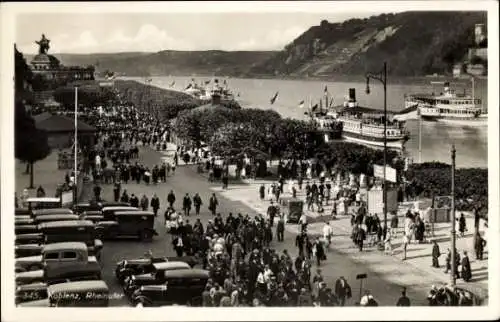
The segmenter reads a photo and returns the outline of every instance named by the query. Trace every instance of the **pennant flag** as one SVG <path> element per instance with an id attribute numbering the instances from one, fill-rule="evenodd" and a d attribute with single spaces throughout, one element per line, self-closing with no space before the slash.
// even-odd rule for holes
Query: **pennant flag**
<path id="1" fill-rule="evenodd" d="M 324 94 L 325 96 L 328 95 L 328 90 L 326 85 L 324 89 Z"/>
<path id="2" fill-rule="evenodd" d="M 175 84 L 175 79 L 170 85 L 170 87 L 173 87 Z"/>
<path id="3" fill-rule="evenodd" d="M 270 103 L 273 104 L 274 104 L 274 103 L 276 100 L 278 96 L 278 93 L 280 92 L 276 92 L 276 94 L 270 99 Z"/>
<path id="4" fill-rule="evenodd" d="M 184 89 L 186 90 L 190 89 L 192 86 L 192 84 L 190 84 Z"/>
<path id="5" fill-rule="evenodd" d="M 314 104 L 316 105 L 312 106 L 311 110 L 314 111 L 318 108 L 318 104 Z"/>
<path id="6" fill-rule="evenodd" d="M 147 83 L 151 83 L 152 82 L 152 78 L 150 78 L 146 80 Z"/>
<path id="7" fill-rule="evenodd" d="M 305 103 L 303 99 L 300 103 L 299 101 L 299 106 L 298 104 L 299 108 L 302 108 L 300 109 L 304 108 L 304 103 Z"/>
<path id="8" fill-rule="evenodd" d="M 330 101 L 329 107 L 330 109 L 333 105 L 334 101 L 333 96 Z"/>
<path id="9" fill-rule="evenodd" d="M 208 85 L 210 82 L 210 80 L 206 81 L 205 80 L 205 85 Z"/>

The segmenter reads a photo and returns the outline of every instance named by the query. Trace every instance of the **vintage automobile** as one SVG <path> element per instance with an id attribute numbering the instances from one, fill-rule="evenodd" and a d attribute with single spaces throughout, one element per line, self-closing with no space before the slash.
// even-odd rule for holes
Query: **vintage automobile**
<path id="1" fill-rule="evenodd" d="M 124 202 L 105 201 L 104 201 L 100 202 L 98 204 L 99 208 L 100 206 L 100 210 L 101 210 L 106 207 L 130 207 L 130 203 Z"/>
<path id="2" fill-rule="evenodd" d="M 22 225 L 31 225 L 35 224 L 35 220 L 30 216 L 22 215 L 20 215 L 15 217 L 15 226 Z"/>
<path id="3" fill-rule="evenodd" d="M 39 233 L 20 234 L 15 236 L 15 245 L 36 244 L 43 243 L 45 238 L 46 237 L 42 234 L 44 233 L 37 232 Z"/>
<path id="4" fill-rule="evenodd" d="M 99 203 L 92 202 L 94 203 L 78 203 L 72 207 L 72 209 L 75 213 L 80 214 L 87 211 L 100 211 L 101 207 L 97 204 Z"/>
<path id="5" fill-rule="evenodd" d="M 165 283 L 158 285 L 146 285 L 136 289 L 133 293 L 130 299 L 133 305 L 141 304 L 144 306 L 157 306 L 174 305 L 176 304 L 181 305 L 200 306 L 202 302 L 201 297 L 203 291 L 209 278 L 209 272 L 205 270 L 195 269 L 184 269 L 180 270 L 165 271 Z"/>
<path id="6" fill-rule="evenodd" d="M 153 212 L 135 210 L 137 211 L 127 211 L 118 211 L 113 213 L 113 220 L 107 219 L 104 211 L 103 210 L 104 217 L 104 221 L 99 222 L 97 225 L 103 229 L 103 239 L 113 239 L 123 237 L 136 237 L 143 241 L 149 242 L 152 241 L 153 236 L 158 234 L 154 229 L 155 217 Z"/>
<path id="7" fill-rule="evenodd" d="M 16 287 L 16 292 L 15 303 L 16 305 L 24 302 L 41 300 L 48 298 L 48 290 L 47 292 L 48 284 L 41 282 L 34 283 L 21 285 Z"/>
<path id="8" fill-rule="evenodd" d="M 97 262 L 96 256 L 89 256 L 87 245 L 81 242 L 63 242 L 61 243 L 56 243 L 44 245 L 41 255 L 16 258 L 15 263 L 18 272 L 23 270 L 28 271 L 44 269 L 44 267 L 49 267 L 56 266 L 63 270 L 66 267 L 72 267 L 76 265 L 82 265 L 82 263 Z"/>
<path id="9" fill-rule="evenodd" d="M 21 303 L 17 306 L 24 307 L 107 307 L 109 304 L 109 289 L 105 282 L 101 280 L 83 281 L 61 283 L 48 286 L 47 291 L 47 298 L 45 299 Z"/>
<path id="10" fill-rule="evenodd" d="M 154 264 L 159 263 L 163 263 L 172 261 L 179 262 L 185 262 L 192 268 L 199 263 L 195 256 L 184 256 L 182 257 L 152 257 L 132 259 L 123 260 L 117 263 L 115 270 L 115 276 L 122 285 L 124 280 L 132 275 L 146 274 L 154 271 Z"/>
<path id="11" fill-rule="evenodd" d="M 38 226 L 34 224 L 17 225 L 16 223 L 15 228 L 15 233 L 16 235 L 27 234 L 37 233 L 38 231 Z"/>
<path id="12" fill-rule="evenodd" d="M 104 215 L 104 220 L 109 221 L 114 221 L 115 219 L 115 213 L 118 212 L 134 211 L 138 211 L 141 210 L 135 207 L 127 206 L 106 206 L 108 207 L 103 207 L 101 210 L 103 217 Z"/>
<path id="13" fill-rule="evenodd" d="M 61 266 L 53 265 L 49 265 L 40 270 L 31 271 L 16 273 L 15 277 L 16 285 L 29 284 L 39 282 L 43 282 L 49 285 L 71 281 L 94 280 L 101 280 L 101 266 L 96 262 L 73 262 L 73 265 L 67 265 Z"/>
<path id="14" fill-rule="evenodd" d="M 78 220 L 80 219 L 78 215 L 72 214 L 51 214 L 49 215 L 39 215 L 34 218 L 34 223 L 39 225 L 40 224 L 49 222 L 62 221 L 71 221 Z"/>
<path id="15" fill-rule="evenodd" d="M 45 209 L 39 209 L 33 210 L 31 215 L 34 219 L 38 216 L 47 215 L 65 215 L 63 214 L 73 215 L 74 213 L 71 209 L 65 208 L 49 208 Z"/>
<path id="16" fill-rule="evenodd" d="M 35 209 L 42 209 L 59 208 L 62 206 L 62 202 L 60 198 L 50 197 L 35 197 L 33 198 L 29 198 L 25 201 L 28 205 L 28 209 L 31 211 Z"/>
<path id="17" fill-rule="evenodd" d="M 41 254 L 43 248 L 45 244 L 39 243 L 34 243 L 30 244 L 27 244 L 15 245 L 15 258 L 22 257 L 35 256 Z"/>
<path id="18" fill-rule="evenodd" d="M 85 211 L 81 213 L 80 218 L 82 220 L 87 220 L 91 221 L 95 224 L 99 222 L 104 220 L 104 217 L 101 211 Z"/>
<path id="19" fill-rule="evenodd" d="M 131 295 L 135 290 L 141 286 L 146 285 L 155 285 L 162 284 L 166 282 L 165 276 L 165 272 L 172 270 L 191 269 L 191 267 L 187 263 L 181 262 L 177 262 L 174 261 L 170 262 L 157 263 L 153 264 L 153 271 L 149 273 L 142 274 L 136 275 L 132 275 L 128 277 L 124 280 L 124 291 L 126 295 Z"/>
<path id="20" fill-rule="evenodd" d="M 75 241 L 84 242 L 87 246 L 90 254 L 95 256 L 99 259 L 103 247 L 103 243 L 99 238 L 102 234 L 99 227 L 90 221 L 86 220 L 76 220 L 72 221 L 63 221 L 43 223 L 38 226 L 40 232 L 44 234 L 46 244 Z"/>
<path id="21" fill-rule="evenodd" d="M 25 215 L 29 216 L 31 215 L 31 211 L 27 208 L 16 208 L 15 210 L 15 214 L 16 218 L 18 216 L 27 216 Z"/>

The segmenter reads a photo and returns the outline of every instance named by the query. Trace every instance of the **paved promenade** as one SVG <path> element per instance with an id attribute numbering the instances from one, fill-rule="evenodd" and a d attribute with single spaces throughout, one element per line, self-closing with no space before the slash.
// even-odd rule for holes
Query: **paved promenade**
<path id="1" fill-rule="evenodd" d="M 434 236 L 428 236 L 437 240 L 442 254 L 439 260 L 441 268 L 433 268 L 431 256 L 432 248 L 432 243 L 409 245 L 407 249 L 407 259 L 403 261 L 402 241 L 404 216 L 406 209 L 402 206 L 398 212 L 399 224 L 398 234 L 393 243 L 394 255 L 385 255 L 374 247 L 367 247 L 361 252 L 354 246 L 350 236 L 352 230 L 350 222 L 350 215 L 337 216 L 337 220 L 329 221 L 335 233 L 330 248 L 348 257 L 355 262 L 362 265 L 382 278 L 393 283 L 406 287 L 416 293 L 427 292 L 432 284 L 439 285 L 450 282 L 450 274 L 444 274 L 446 253 L 450 245 L 450 223 L 440 223 L 434 225 Z M 471 214 L 466 213 L 466 219 L 468 231 L 463 238 L 457 238 L 456 245 L 461 257 L 464 250 L 468 251 L 472 272 L 472 280 L 466 284 L 462 279 L 457 280 L 457 285 L 468 289 L 484 298 L 488 296 L 488 246 L 486 246 L 484 258 L 481 262 L 475 259 L 473 243 L 473 218 Z M 266 191 L 272 181 L 248 179 L 239 184 L 230 184 L 227 190 L 223 190 L 220 184 L 211 185 L 211 189 L 227 199 L 240 202 L 258 213 L 266 213 L 270 201 L 260 199 L 258 190 L 261 184 L 266 185 Z M 308 227 L 309 234 L 322 235 L 322 229 L 328 217 L 319 218 L 319 214 L 315 212 L 304 210 L 309 220 L 313 222 Z M 299 230 L 297 224 L 286 224 L 286 231 L 296 236 Z M 305 189 L 297 191 L 297 198 L 305 200 Z M 167 159 L 173 154 L 174 146 L 169 146 L 169 151 L 163 153 Z M 291 197 L 286 184 L 282 198 Z M 325 214 L 331 214 L 332 204 L 325 206 Z M 484 224 L 481 220 L 480 230 L 486 240 L 487 238 L 484 233 Z M 461 212 L 456 212 L 458 217 Z M 194 166 L 188 166 L 194 170 Z M 180 161 L 181 168 L 183 163 Z"/>

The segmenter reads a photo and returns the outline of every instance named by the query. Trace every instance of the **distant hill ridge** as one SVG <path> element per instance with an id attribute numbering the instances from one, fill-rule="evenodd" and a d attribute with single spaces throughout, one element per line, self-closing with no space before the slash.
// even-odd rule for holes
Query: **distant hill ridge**
<path id="1" fill-rule="evenodd" d="M 451 74 L 453 65 L 463 61 L 469 48 L 474 44 L 474 24 L 479 23 L 486 23 L 487 12 L 404 12 L 396 14 L 384 14 L 363 19 L 352 19 L 339 23 L 330 23 L 324 19 L 318 26 L 313 26 L 280 51 L 222 51 L 218 50 L 198 51 L 179 51 L 167 50 L 154 53 L 131 52 L 108 54 L 54 54 L 64 65 L 86 65 L 98 63 L 97 70 L 102 71 L 109 70 L 129 76 L 159 76 L 174 75 L 252 77 L 328 77 L 336 75 L 361 75 L 369 71 L 379 71 L 383 61 L 387 61 L 390 75 L 399 76 L 420 76 L 430 74 Z M 28 63 L 31 57 L 26 54 Z"/>

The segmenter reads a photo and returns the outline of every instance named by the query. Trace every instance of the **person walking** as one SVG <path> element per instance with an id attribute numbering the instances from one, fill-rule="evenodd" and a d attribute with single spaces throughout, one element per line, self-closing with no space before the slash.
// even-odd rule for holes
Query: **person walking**
<path id="1" fill-rule="evenodd" d="M 178 235 L 173 241 L 173 245 L 177 255 L 177 257 L 182 257 L 184 252 L 184 243 L 181 235 Z"/>
<path id="2" fill-rule="evenodd" d="M 169 207 L 172 208 L 173 208 L 173 204 L 175 203 L 176 199 L 175 195 L 173 191 L 174 190 L 171 190 L 168 195 L 167 198 L 168 204 L 169 202 Z"/>
<path id="3" fill-rule="evenodd" d="M 474 247 L 476 258 L 478 260 L 483 260 L 484 247 L 486 246 L 486 242 L 479 233 L 478 233 L 475 240 Z"/>
<path id="4" fill-rule="evenodd" d="M 409 306 L 411 305 L 410 300 L 407 296 L 406 293 L 406 288 L 403 288 L 402 293 L 402 295 L 398 300 L 396 304 L 396 306 Z"/>
<path id="5" fill-rule="evenodd" d="M 284 241 L 285 219 L 284 221 L 284 215 L 281 215 L 278 221 L 276 231 L 277 241 L 282 242 Z"/>
<path id="6" fill-rule="evenodd" d="M 366 238 L 366 234 L 363 228 L 359 225 L 358 224 L 358 228 L 356 232 L 355 239 L 356 242 L 360 252 L 363 250 L 363 245 L 364 241 Z"/>
<path id="7" fill-rule="evenodd" d="M 130 203 L 131 207 L 139 208 L 139 201 L 138 197 L 133 194 L 132 194 L 130 198 Z"/>
<path id="8" fill-rule="evenodd" d="M 458 220 L 459 224 L 459 229 L 460 237 L 464 237 L 466 230 L 467 232 L 466 221 L 463 213 L 462 212 Z"/>
<path id="9" fill-rule="evenodd" d="M 439 245 L 438 245 L 436 240 L 433 240 L 432 257 L 432 267 L 437 268 L 439 268 L 439 258 L 441 254 L 440 252 Z"/>
<path id="10" fill-rule="evenodd" d="M 140 204 L 140 205 L 143 211 L 147 211 L 149 207 L 149 201 L 145 194 L 144 193 L 141 199 Z"/>
<path id="11" fill-rule="evenodd" d="M 213 193 L 209 200 L 209 206 L 208 208 L 211 212 L 214 217 L 216 214 L 218 204 L 218 200 L 217 199 L 215 193 Z"/>
<path id="12" fill-rule="evenodd" d="M 339 306 L 344 306 L 346 301 L 346 299 L 350 299 L 352 296 L 352 291 L 350 286 L 346 280 L 342 275 L 336 282 L 335 285 L 335 294 L 339 302 Z"/>
<path id="13" fill-rule="evenodd" d="M 272 200 L 269 207 L 268 206 L 267 215 L 268 215 L 271 227 L 273 227 L 274 219 L 276 215 L 277 211 L 276 205 L 275 207 Z"/>
<path id="14" fill-rule="evenodd" d="M 326 249 L 327 247 L 327 250 L 331 243 L 331 238 L 333 234 L 333 230 L 329 222 L 326 222 L 324 226 L 323 227 L 323 237 L 326 242 Z"/>
<path id="15" fill-rule="evenodd" d="M 468 256 L 467 251 L 463 251 L 463 255 L 461 263 L 461 272 L 462 278 L 465 282 L 469 282 L 472 277 L 472 273 L 470 263 Z"/>
<path id="16" fill-rule="evenodd" d="M 200 208 L 202 204 L 202 202 L 201 198 L 197 192 L 193 198 L 193 202 L 195 209 L 195 211 L 196 215 L 200 215 Z"/>
<path id="17" fill-rule="evenodd" d="M 154 193 L 152 198 L 151 199 L 151 206 L 153 210 L 155 218 L 157 216 L 159 208 L 160 208 L 160 201 L 156 193 Z"/>
<path id="18" fill-rule="evenodd" d="M 185 216 L 190 216 L 190 212 L 192 203 L 192 201 L 188 194 L 187 192 L 183 199 L 183 208 Z"/>
<path id="19" fill-rule="evenodd" d="M 120 195 L 121 185 L 119 181 L 115 182 L 113 190 L 114 196 L 114 201 L 117 202 L 119 201 Z"/>

